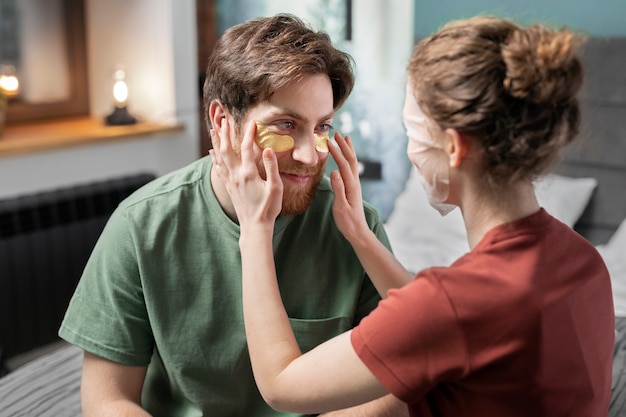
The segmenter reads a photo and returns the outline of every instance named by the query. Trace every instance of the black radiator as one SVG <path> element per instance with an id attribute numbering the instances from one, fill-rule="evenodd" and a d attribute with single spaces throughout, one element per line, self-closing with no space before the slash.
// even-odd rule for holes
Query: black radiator
<path id="1" fill-rule="evenodd" d="M 66 308 L 92 249 L 110 215 L 119 202 L 156 176 L 144 173 L 130 176 L 6 199 L 0 202 L 0 357 L 7 358 L 58 340 L 57 332 Z"/>

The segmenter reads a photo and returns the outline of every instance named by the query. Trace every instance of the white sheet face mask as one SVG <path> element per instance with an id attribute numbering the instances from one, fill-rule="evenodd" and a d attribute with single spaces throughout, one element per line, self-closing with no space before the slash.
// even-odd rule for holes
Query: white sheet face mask
<path id="1" fill-rule="evenodd" d="M 454 209 L 455 205 L 444 203 L 449 195 L 449 158 L 440 145 L 434 141 L 428 129 L 426 117 L 417 103 L 411 87 L 407 83 L 405 103 L 403 110 L 403 119 L 409 140 L 407 148 L 408 157 L 417 169 L 419 179 L 427 194 L 430 205 L 444 216 Z"/>

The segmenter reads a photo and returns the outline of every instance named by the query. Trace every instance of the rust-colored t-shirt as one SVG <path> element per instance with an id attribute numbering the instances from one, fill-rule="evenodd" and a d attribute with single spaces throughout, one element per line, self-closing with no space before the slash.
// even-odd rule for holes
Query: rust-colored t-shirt
<path id="1" fill-rule="evenodd" d="M 407 402 L 413 416 L 499 416 L 567 417 L 607 415 L 610 396 L 612 357 L 614 337 L 614 316 L 609 274 L 600 256 L 591 244 L 543 210 L 529 217 L 492 229 L 472 251 L 447 268 L 432 268 L 420 272 L 413 281 L 400 289 L 390 291 L 387 298 L 352 332 L 352 343 L 358 355 L 383 384 L 395 395 Z"/>

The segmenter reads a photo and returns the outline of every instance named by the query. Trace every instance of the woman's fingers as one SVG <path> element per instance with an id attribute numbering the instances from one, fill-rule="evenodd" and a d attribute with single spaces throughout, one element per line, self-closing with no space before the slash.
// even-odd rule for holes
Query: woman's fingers
<path id="1" fill-rule="evenodd" d="M 331 185 L 334 192 L 335 200 L 344 204 L 348 204 L 346 197 L 345 186 L 341 174 L 337 171 L 332 171 L 330 174 Z"/>
<path id="2" fill-rule="evenodd" d="M 219 177 L 223 180 L 226 178 L 224 178 L 226 167 L 222 160 L 221 138 L 219 134 L 215 129 L 211 129 L 209 132 L 212 140 L 213 146 L 209 151 L 211 157 L 213 162 L 213 165 L 217 172 Z"/>
<path id="3" fill-rule="evenodd" d="M 263 150 L 263 161 L 265 168 L 267 180 L 268 184 L 275 190 L 277 185 L 278 185 L 282 191 L 282 181 L 280 177 L 279 169 L 278 164 L 275 153 L 271 148 L 267 148 Z"/>
<path id="4" fill-rule="evenodd" d="M 223 121 L 217 129 L 212 129 L 211 136 L 214 141 L 214 148 L 209 152 L 214 161 L 214 169 L 229 194 L 241 226 L 251 224 L 258 221 L 263 222 L 273 222 L 281 210 L 283 185 L 280 176 L 276 154 L 270 149 L 264 149 L 262 159 L 267 176 L 265 181 L 260 175 L 257 161 L 258 155 L 255 148 L 256 125 L 253 121 L 246 125 L 241 142 L 237 143 L 234 130 L 229 126 L 227 121 Z"/>
<path id="5" fill-rule="evenodd" d="M 277 158 L 275 153 L 272 149 L 268 148 L 263 150 L 262 156 L 266 174 L 266 180 L 265 184 L 267 188 L 268 203 L 269 205 L 268 209 L 270 213 L 274 213 L 273 215 L 274 219 L 280 212 L 282 207 L 283 183 L 280 175 Z"/>
<path id="6" fill-rule="evenodd" d="M 358 178 L 359 169 L 358 166 L 358 161 L 350 136 L 343 136 L 337 131 L 334 136 L 335 140 L 339 147 L 352 175 Z"/>
<path id="7" fill-rule="evenodd" d="M 351 205 L 360 205 L 362 198 L 359 179 L 359 175 L 358 160 L 355 153 L 354 148 L 349 137 L 344 137 L 337 132 L 334 137 L 338 147 L 333 146 L 329 146 L 329 150 L 335 161 L 339 169 L 341 183 L 341 195 L 345 197 Z M 337 195 L 340 191 L 334 188 Z M 336 185 L 336 180 L 333 184 Z"/>
<path id="8" fill-rule="evenodd" d="M 337 146 L 329 146 L 329 151 L 336 163 L 344 182 L 349 187 L 353 184 L 355 173 L 350 160 L 350 154 L 353 154 L 353 150 L 344 137 L 337 132 L 334 136 Z M 358 161 L 356 174 L 358 179 Z"/>
<path id="9" fill-rule="evenodd" d="M 257 175 L 256 165 L 254 159 L 254 138 L 256 126 L 253 122 L 247 125 L 240 147 L 241 152 L 235 152 L 233 148 L 233 138 L 235 134 L 226 117 L 222 122 L 218 129 L 211 129 L 210 133 L 214 144 L 213 149 L 209 152 L 213 159 L 216 166 L 224 181 L 227 178 L 223 175 Z"/>
<path id="10" fill-rule="evenodd" d="M 256 132 L 256 125 L 254 121 L 250 121 L 245 128 L 244 135 L 243 139 L 241 143 L 241 160 L 243 165 L 253 171 L 252 173 L 256 175 L 257 170 L 254 158 L 254 147 Z"/>

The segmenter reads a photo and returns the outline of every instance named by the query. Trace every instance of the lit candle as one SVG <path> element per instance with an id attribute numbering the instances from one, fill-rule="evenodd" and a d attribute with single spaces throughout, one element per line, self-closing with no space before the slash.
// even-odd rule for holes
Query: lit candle
<path id="1" fill-rule="evenodd" d="M 5 96 L 9 98 L 15 97 L 19 92 L 19 81 L 15 73 L 15 67 L 11 65 L 5 65 L 1 67 L 0 74 L 0 89 Z"/>
<path id="2" fill-rule="evenodd" d="M 125 107 L 128 97 L 128 89 L 127 85 L 125 81 L 125 72 L 122 70 L 117 70 L 114 74 L 113 96 L 114 96 L 115 104 L 118 107 Z"/>
<path id="3" fill-rule="evenodd" d="M 105 123 L 108 125 L 128 125 L 136 123 L 137 119 L 128 112 L 127 105 L 129 90 L 126 81 L 126 74 L 124 70 L 120 69 L 116 69 L 113 74 L 113 90 L 114 108 L 112 113 L 105 117 Z"/>

